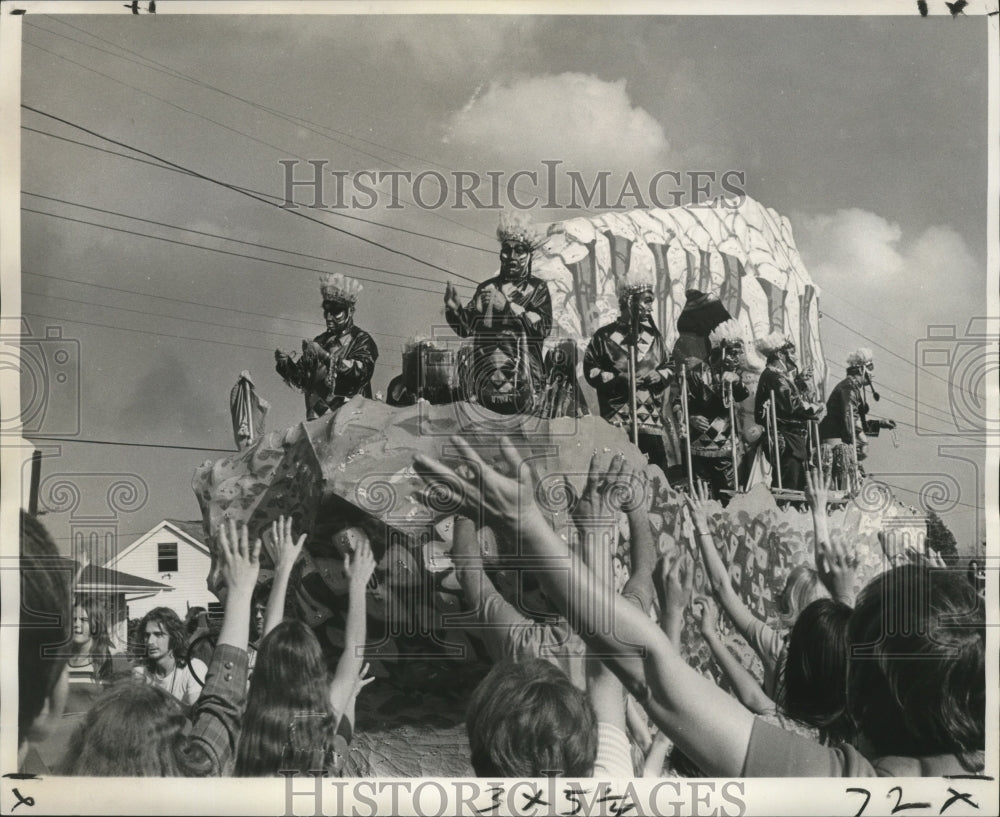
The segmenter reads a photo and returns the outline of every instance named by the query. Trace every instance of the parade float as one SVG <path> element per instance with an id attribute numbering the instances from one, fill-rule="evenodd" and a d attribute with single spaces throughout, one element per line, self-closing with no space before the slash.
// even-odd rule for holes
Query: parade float
<path id="1" fill-rule="evenodd" d="M 296 531 L 308 532 L 307 555 L 298 568 L 291 593 L 299 615 L 313 627 L 332 656 L 342 648 L 347 589 L 342 558 L 358 536 L 368 536 L 380 563 L 368 592 L 369 653 L 377 674 L 391 681 L 364 717 L 361 740 L 352 753 L 354 772 L 425 776 L 464 763 L 460 740 L 464 697 L 483 672 L 485 655 L 469 623 L 449 555 L 454 509 L 417 496 L 425 486 L 411 467 L 417 452 L 447 460 L 455 454 L 450 435 L 463 435 L 489 463 L 500 464 L 499 437 L 507 435 L 534 470 L 537 498 L 558 532 L 566 535 L 567 506 L 582 491 L 593 451 L 624 452 L 634 466 L 650 470 L 653 489 L 649 517 L 659 549 L 692 546 L 692 531 L 681 493 L 660 470 L 647 465 L 624 431 L 595 416 L 500 416 L 472 402 L 428 402 L 398 408 L 356 395 L 331 414 L 259 436 L 244 450 L 198 467 L 193 482 L 208 539 L 224 518 L 234 518 L 259 532 L 281 515 L 292 516 Z M 708 332 L 729 317 L 739 322 L 746 340 L 746 373 L 751 386 L 764 365 L 751 341 L 778 330 L 792 336 L 821 396 L 826 381 L 818 292 L 798 254 L 787 219 L 754 201 L 731 202 L 580 217 L 548 225 L 546 241 L 534 253 L 533 274 L 547 283 L 553 306 L 553 330 L 546 345 L 552 349 L 571 341 L 580 350 L 595 330 L 617 315 L 616 284 L 632 267 L 649 271 L 655 280 L 656 320 L 669 348 L 684 347 L 686 355 L 706 354 Z M 740 596 L 757 617 L 771 621 L 787 574 L 795 565 L 813 563 L 811 520 L 798 503 L 778 502 L 765 481 L 740 486 L 727 505 L 713 504 L 715 541 Z M 896 501 L 886 486 L 868 480 L 854 497 L 831 510 L 831 533 L 858 544 L 858 586 L 885 568 L 892 554 L 923 545 L 924 516 Z M 479 535 L 488 573 L 519 569 L 514 547 L 484 528 Z M 693 621 L 688 622 L 680 646 L 689 662 L 707 672 L 717 672 Z M 623 585 L 628 572 L 627 522 L 621 516 L 615 578 Z M 756 662 L 752 650 L 728 629 L 730 645 L 748 667 Z M 695 593 L 710 591 L 701 568 L 695 575 Z M 700 312 L 690 309 L 693 290 L 709 305 Z M 393 744 L 392 752 L 380 750 L 380 741 Z M 455 705 L 441 707 L 442 694 Z"/>

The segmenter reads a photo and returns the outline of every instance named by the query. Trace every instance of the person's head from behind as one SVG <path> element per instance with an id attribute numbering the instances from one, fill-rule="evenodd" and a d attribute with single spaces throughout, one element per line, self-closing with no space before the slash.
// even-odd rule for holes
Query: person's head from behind
<path id="1" fill-rule="evenodd" d="M 250 688 L 236 760 L 236 775 L 241 776 L 272 776 L 283 770 L 298 770 L 304 773 L 324 768 L 332 739 L 332 723 L 337 713 L 332 712 L 329 703 L 329 675 L 323 653 L 316 635 L 303 621 L 292 619 L 280 623 L 261 641 Z"/>
<path id="2" fill-rule="evenodd" d="M 863 739 L 862 749 L 876 757 L 895 755 L 914 757 L 954 754 L 969 771 L 981 768 L 985 737 L 985 619 L 981 600 L 960 572 L 906 564 L 879 575 L 861 592 L 849 624 L 848 710 Z"/>
<path id="3" fill-rule="evenodd" d="M 158 607 L 149 611 L 140 622 L 138 634 L 144 648 L 146 666 L 151 670 L 158 665 L 168 671 L 172 668 L 174 663 L 183 667 L 186 658 L 185 649 L 187 642 L 187 632 L 183 623 L 175 611 L 166 607 Z"/>
<path id="4" fill-rule="evenodd" d="M 206 608 L 199 606 L 194 606 L 189 608 L 186 614 L 184 622 L 185 629 L 189 637 L 195 633 L 203 624 L 206 620 L 207 614 Z"/>
<path id="5" fill-rule="evenodd" d="M 828 598 L 829 594 L 820 579 L 815 569 L 808 565 L 802 564 L 793 568 L 788 575 L 777 605 L 779 618 L 786 628 L 792 627 L 802 610 L 814 601 L 821 598 Z"/>
<path id="6" fill-rule="evenodd" d="M 71 604 L 72 568 L 59 560 L 59 554 L 47 531 L 36 518 L 22 511 L 20 515 L 20 597 L 18 665 L 18 748 L 27 750 L 29 740 L 44 739 L 49 722 L 61 715 L 66 698 L 68 681 L 66 671 L 71 635 Z"/>
<path id="7" fill-rule="evenodd" d="M 848 623 L 852 612 L 850 606 L 828 598 L 823 598 L 810 603 L 799 615 L 791 632 L 785 661 L 781 671 L 780 686 L 781 708 L 786 715 L 816 728 L 832 742 L 848 741 L 852 735 L 851 723 L 846 714 L 846 684 Z"/>
<path id="8" fill-rule="evenodd" d="M 127 679 L 109 688 L 94 704 L 73 734 L 68 745 L 63 766 L 65 774 L 81 776 L 120 776 L 124 777 L 167 776 L 198 776 L 199 770 L 182 751 L 186 722 L 182 704 L 165 691 L 137 680 Z"/>
<path id="9" fill-rule="evenodd" d="M 477 776 L 536 777 L 559 775 L 584 778 L 592 774 L 597 752 L 597 729 L 594 711 L 585 693 L 576 687 L 561 670 L 541 658 L 522 662 L 506 661 L 496 664 L 472 694 L 468 709 L 466 724 L 471 753 L 471 762 Z"/>

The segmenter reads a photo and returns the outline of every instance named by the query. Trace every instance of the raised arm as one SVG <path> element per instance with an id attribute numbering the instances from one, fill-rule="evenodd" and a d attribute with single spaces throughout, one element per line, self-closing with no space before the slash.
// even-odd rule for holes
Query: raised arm
<path id="1" fill-rule="evenodd" d="M 824 473 L 810 466 L 806 474 L 806 493 L 813 519 L 815 546 L 814 550 L 817 572 L 821 580 L 834 599 L 852 607 L 855 600 L 855 582 L 858 558 L 854 548 L 849 552 L 842 541 L 832 541 L 829 533 L 827 512 L 828 484 Z"/>
<path id="2" fill-rule="evenodd" d="M 661 608 L 660 625 L 675 649 L 679 649 L 684 620 L 684 611 L 692 599 L 694 565 L 691 555 L 676 549 L 663 557 L 659 577 L 663 602 Z"/>
<path id="3" fill-rule="evenodd" d="M 271 591 L 266 606 L 262 638 L 270 632 L 282 621 L 289 579 L 295 564 L 302 551 L 307 536 L 303 533 L 296 543 L 292 534 L 292 517 L 285 518 L 282 514 L 276 522 L 272 522 L 270 534 L 265 540 L 275 566 L 275 572 Z"/>
<path id="4" fill-rule="evenodd" d="M 743 602 L 733 588 L 728 570 L 718 553 L 709 527 L 707 507 L 708 497 L 708 488 L 701 484 L 695 484 L 695 495 L 686 497 L 686 504 L 691 516 L 695 531 L 695 535 L 712 588 L 723 608 L 733 621 L 739 633 L 749 640 L 751 628 L 757 624 L 758 620 Z"/>
<path id="5" fill-rule="evenodd" d="M 225 611 L 223 622 L 205 679 L 205 683 L 191 711 L 192 726 L 181 747 L 189 770 L 204 776 L 225 774 L 236 751 L 247 688 L 247 650 L 250 621 L 250 605 L 259 572 L 260 538 L 249 544 L 246 526 L 237 531 L 235 520 L 229 519 L 220 526 L 216 534 L 217 547 L 213 548 L 214 559 L 215 585 L 224 597 Z"/>
<path id="6" fill-rule="evenodd" d="M 229 519 L 219 527 L 217 534 L 219 581 L 226 588 L 224 616 L 216 646 L 229 645 L 245 652 L 248 645 L 250 622 L 250 605 L 259 570 L 259 556 L 262 544 L 258 537 L 251 546 L 248 541 L 248 531 L 244 524 L 238 531 L 235 520 Z"/>
<path id="7" fill-rule="evenodd" d="M 611 655 L 610 665 L 625 685 L 645 705 L 656 723 L 709 774 L 735 776 L 742 770 L 753 722 L 753 714 L 685 663 L 656 624 L 632 604 L 620 600 L 599 583 L 590 582 L 591 596 L 584 599 L 582 590 L 589 583 L 581 560 L 571 555 L 565 543 L 554 533 L 533 501 L 531 480 L 511 442 L 504 440 L 502 450 L 518 479 L 506 478 L 487 466 L 462 438 L 453 438 L 456 447 L 481 468 L 482 481 L 464 480 L 451 469 L 436 460 L 418 454 L 414 464 L 420 476 L 456 501 L 464 514 L 478 514 L 481 508 L 488 521 L 519 539 L 526 552 L 537 560 L 548 597 L 568 616 L 588 645 Z M 614 622 L 611 628 L 599 627 L 601 620 Z"/>
<path id="8" fill-rule="evenodd" d="M 349 578 L 348 610 L 345 628 L 345 644 L 330 686 L 329 699 L 333 710 L 345 717 L 349 717 L 347 709 L 353 702 L 354 687 L 358 680 L 364 663 L 363 651 L 366 639 L 366 586 L 377 564 L 366 537 L 352 553 L 345 556 L 345 572 Z"/>
<path id="9" fill-rule="evenodd" d="M 706 597 L 698 597 L 694 603 L 694 609 L 700 612 L 700 629 L 718 665 L 729 679 L 738 698 L 745 707 L 756 714 L 762 714 L 774 712 L 776 708 L 773 700 L 769 698 L 755 678 L 731 652 L 723 642 L 718 629 L 718 611 L 713 600 Z"/>

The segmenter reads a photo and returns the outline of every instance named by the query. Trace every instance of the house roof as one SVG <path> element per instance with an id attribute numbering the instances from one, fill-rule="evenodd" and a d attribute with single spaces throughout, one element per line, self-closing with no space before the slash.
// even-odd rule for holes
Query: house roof
<path id="1" fill-rule="evenodd" d="M 206 556 L 210 554 L 209 547 L 204 541 L 204 535 L 201 521 L 193 521 L 171 520 L 165 519 L 122 549 L 114 556 L 106 562 L 105 566 L 116 564 L 129 553 L 163 533 L 173 536 Z"/>
<path id="2" fill-rule="evenodd" d="M 191 520 L 191 521 L 172 519 L 167 519 L 166 521 L 173 527 L 183 532 L 193 539 L 203 544 L 205 539 L 203 524 L 201 520 Z"/>
<path id="3" fill-rule="evenodd" d="M 123 572 L 92 564 L 85 567 L 76 583 L 76 589 L 83 591 L 95 591 L 108 592 L 109 588 L 113 588 L 115 592 L 124 593 L 165 590 L 173 590 L 171 586 Z M 67 566 L 76 571 L 78 563 L 70 559 L 63 559 Z"/>

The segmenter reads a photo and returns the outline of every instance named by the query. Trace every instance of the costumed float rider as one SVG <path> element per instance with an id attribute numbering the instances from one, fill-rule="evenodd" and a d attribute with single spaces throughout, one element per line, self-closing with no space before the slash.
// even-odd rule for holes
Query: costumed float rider
<path id="1" fill-rule="evenodd" d="M 729 402 L 729 391 L 734 402 L 738 404 L 749 397 L 749 391 L 742 381 L 741 370 L 744 348 L 740 324 L 731 319 L 716 327 L 708 336 L 712 349 L 706 362 L 689 357 L 687 376 L 687 399 L 693 476 L 708 483 L 715 498 L 729 501 L 723 490 L 733 490 L 736 485 L 733 464 L 733 445 L 735 437 L 737 462 L 742 455 L 742 445 L 738 427 L 733 434 Z M 671 402 L 678 428 L 685 434 L 681 397 L 679 390 Z"/>
<path id="2" fill-rule="evenodd" d="M 796 346 L 790 338 L 779 332 L 773 332 L 756 342 L 757 351 L 765 357 L 767 365 L 759 379 L 755 399 L 754 421 L 768 430 L 769 426 L 764 404 L 771 399 L 773 392 L 780 460 L 781 487 L 785 490 L 802 492 L 805 488 L 806 465 L 809 454 L 809 421 L 819 419 L 824 413 L 823 405 L 811 401 L 803 388 L 803 378 L 799 375 L 794 355 Z M 764 449 L 768 460 L 774 467 L 774 454 L 770 449 L 769 437 L 764 436 Z M 777 488 L 777 480 L 772 478 L 772 486 Z"/>
<path id="3" fill-rule="evenodd" d="M 632 432 L 631 387 L 629 376 L 630 345 L 636 345 L 636 413 L 638 438 L 635 442 L 651 463 L 658 465 L 666 474 L 667 462 L 662 413 L 663 394 L 671 374 L 663 338 L 653 321 L 653 279 L 648 273 L 630 270 L 618 289 L 620 313 L 616 321 L 597 329 L 585 352 L 583 369 L 586 380 L 597 392 L 600 415 L 613 425 L 625 428 L 630 437 Z"/>
<path id="4" fill-rule="evenodd" d="M 858 490 L 863 472 L 858 463 L 866 459 L 870 436 L 877 436 L 882 428 L 893 429 L 897 426 L 893 420 L 868 419 L 869 406 L 864 395 L 864 387 L 872 387 L 873 397 L 877 396 L 873 386 L 874 359 L 871 349 L 861 347 L 847 357 L 846 377 L 834 387 L 827 401 L 826 414 L 819 426 L 823 450 L 824 469 L 833 487 L 853 493 Z"/>
<path id="5" fill-rule="evenodd" d="M 302 356 L 288 355 L 279 350 L 275 352 L 276 370 L 288 385 L 303 390 L 308 420 L 312 420 L 338 407 L 358 393 L 371 399 L 372 392 L 370 383 L 378 356 L 378 349 L 371 335 L 354 324 L 355 307 L 362 288 L 359 282 L 340 273 L 325 275 L 321 282 L 321 291 L 327 331 L 310 340 L 302 340 Z"/>
<path id="6" fill-rule="evenodd" d="M 524 215 L 503 213 L 496 232 L 501 245 L 499 275 L 480 284 L 469 303 L 463 307 L 450 281 L 446 287 L 444 300 L 446 321 L 461 338 L 473 337 L 471 360 L 462 373 L 461 389 L 466 399 L 473 400 L 498 414 L 512 414 L 534 411 L 536 402 L 544 387 L 543 344 L 552 327 L 552 306 L 547 284 L 531 275 L 532 254 L 542 240 Z"/>

